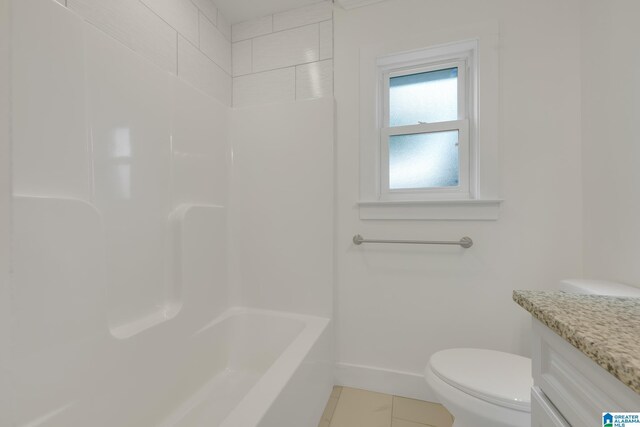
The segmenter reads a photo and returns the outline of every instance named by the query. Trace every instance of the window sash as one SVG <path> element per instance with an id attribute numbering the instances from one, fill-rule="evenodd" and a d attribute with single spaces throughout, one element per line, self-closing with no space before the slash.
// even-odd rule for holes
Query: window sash
<path id="1" fill-rule="evenodd" d="M 470 195 L 469 183 L 470 173 L 469 119 L 462 119 L 453 121 L 381 128 L 380 139 L 380 151 L 381 155 L 380 162 L 381 179 L 380 186 L 381 191 L 380 200 L 403 200 L 434 199 L 468 199 Z M 389 144 L 390 137 L 396 135 L 425 134 L 445 131 L 458 131 L 459 175 L 459 185 L 455 187 L 432 187 L 412 189 L 390 189 Z"/>
<path id="2" fill-rule="evenodd" d="M 468 109 L 467 58 L 464 54 L 462 57 L 450 58 L 425 65 L 412 64 L 399 68 L 397 64 L 392 68 L 388 68 L 381 73 L 382 83 L 382 115 L 379 144 L 380 162 L 379 168 L 380 174 L 380 200 L 470 199 L 470 148 Z M 458 131 L 459 175 L 459 185 L 455 187 L 433 187 L 413 189 L 390 189 L 389 140 L 390 136 L 440 132 L 445 131 Z M 458 104 L 458 120 L 450 121 L 397 126 L 390 127 L 390 78 L 426 72 L 441 70 L 450 68 L 458 68 L 457 88 Z"/>
<path id="3" fill-rule="evenodd" d="M 467 108 L 467 84 L 466 80 L 467 68 L 467 63 L 466 59 L 450 60 L 421 66 L 410 66 L 402 68 L 393 68 L 382 73 L 383 85 L 383 90 L 382 127 L 389 127 L 390 119 L 390 79 L 394 77 L 398 77 L 415 74 L 454 68 L 458 68 L 457 89 L 457 95 L 458 119 L 462 119 L 467 118 L 468 113 Z"/>

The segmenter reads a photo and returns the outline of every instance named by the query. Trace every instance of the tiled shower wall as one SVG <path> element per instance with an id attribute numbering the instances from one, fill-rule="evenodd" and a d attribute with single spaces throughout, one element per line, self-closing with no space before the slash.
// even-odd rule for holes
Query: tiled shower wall
<path id="1" fill-rule="evenodd" d="M 331 1 L 324 1 L 310 6 L 271 15 L 250 21 L 238 23 L 232 26 L 233 88 L 233 105 L 239 107 L 333 96 L 333 5 Z"/>
<path id="2" fill-rule="evenodd" d="M 227 105 L 245 106 L 333 96 L 333 24 L 332 1 L 327 1 L 233 25 L 233 29 L 211 0 L 56 0 L 83 17 L 89 22 L 165 70 L 176 75 Z"/>
<path id="3" fill-rule="evenodd" d="M 160 68 L 178 76 L 192 85 L 217 99 L 224 104 L 230 106 L 232 101 L 231 57 L 231 27 L 211 0 L 57 0 L 103 31 L 154 63 Z"/>

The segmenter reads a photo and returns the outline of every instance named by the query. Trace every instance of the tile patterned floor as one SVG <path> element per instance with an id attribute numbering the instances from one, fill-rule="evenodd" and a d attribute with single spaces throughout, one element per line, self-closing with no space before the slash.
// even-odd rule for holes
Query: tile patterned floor
<path id="1" fill-rule="evenodd" d="M 318 427 L 451 427 L 453 423 L 453 417 L 442 405 L 434 403 L 345 387 L 335 386 L 330 397 Z"/>

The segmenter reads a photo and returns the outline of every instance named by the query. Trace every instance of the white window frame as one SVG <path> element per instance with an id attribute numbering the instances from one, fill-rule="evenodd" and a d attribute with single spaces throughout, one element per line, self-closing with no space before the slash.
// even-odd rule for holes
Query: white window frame
<path id="1" fill-rule="evenodd" d="M 448 31 L 426 32 L 422 35 L 406 40 L 391 40 L 384 44 L 365 46 L 360 51 L 360 197 L 357 203 L 361 219 L 458 220 L 497 220 L 502 200 L 498 197 L 499 187 L 499 68 L 499 27 L 497 23 L 484 23 Z M 465 61 L 463 70 L 466 102 L 459 103 L 459 107 L 468 109 L 459 113 L 458 121 L 427 124 L 405 129 L 401 133 L 446 130 L 457 127 L 461 133 L 459 137 L 467 147 L 460 147 L 461 174 L 468 173 L 468 178 L 460 175 L 460 183 L 465 178 L 469 188 L 451 189 L 389 190 L 388 179 L 388 124 L 385 120 L 388 101 L 388 79 L 385 73 L 404 72 L 408 70 L 444 69 L 443 65 Z"/>
<path id="2" fill-rule="evenodd" d="M 408 63 L 404 61 L 404 55 L 399 56 L 399 63 L 394 63 L 395 56 L 386 59 L 387 64 L 379 66 L 380 80 L 382 85 L 381 98 L 382 103 L 379 135 L 380 165 L 380 200 L 423 200 L 470 199 L 470 160 L 469 113 L 472 109 L 469 104 L 472 89 L 467 83 L 467 76 L 472 57 L 472 50 L 460 54 L 456 52 L 449 57 L 438 56 L 436 60 L 426 57 L 421 57 Z M 459 172 L 459 185 L 455 187 L 439 187 L 408 189 L 391 189 L 389 182 L 389 136 L 440 132 L 458 130 Z M 457 120 L 389 127 L 390 110 L 389 104 L 390 86 L 390 78 L 446 69 L 457 68 L 458 72 L 458 103 Z"/>

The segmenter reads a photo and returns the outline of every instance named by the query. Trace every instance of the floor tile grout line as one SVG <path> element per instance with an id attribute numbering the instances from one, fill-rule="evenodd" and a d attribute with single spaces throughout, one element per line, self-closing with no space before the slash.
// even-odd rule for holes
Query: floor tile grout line
<path id="1" fill-rule="evenodd" d="M 395 416 L 394 413 L 396 399 L 404 399 L 411 400 L 422 403 L 432 404 L 436 404 L 436 402 L 423 401 L 423 400 L 411 398 L 403 398 L 405 397 L 384 393 L 379 393 L 363 389 L 356 389 L 365 392 L 380 394 L 386 396 L 391 397 L 391 415 L 388 426 L 393 427 L 394 423 L 394 420 L 406 422 L 421 427 L 445 427 L 445 425 L 439 424 L 436 425 L 417 421 L 413 419 L 408 419 L 401 416 Z M 336 399 L 336 404 L 328 420 L 326 420 L 328 427 L 333 427 L 334 416 L 340 401 L 341 401 L 343 392 L 345 387 L 340 385 Z M 446 423 L 446 427 L 451 427 L 452 424 Z M 322 418 L 320 424 L 324 424 Z M 328 399 L 331 400 L 332 396 Z M 334 386 L 334 388 L 338 386 Z M 446 412 L 446 408 L 444 408 Z"/>
<path id="2" fill-rule="evenodd" d="M 393 416 L 392 418 L 403 421 L 405 421 L 417 424 L 422 426 L 431 427 L 439 427 L 432 424 L 424 424 L 424 423 L 409 419 L 398 416 Z"/>
<path id="3" fill-rule="evenodd" d="M 342 388 L 340 388 L 340 391 L 336 399 L 336 404 L 329 418 L 329 423 L 328 427 L 331 427 L 331 424 L 334 416 L 342 395 Z"/>
<path id="4" fill-rule="evenodd" d="M 403 418 L 394 416 L 393 415 L 392 419 L 409 422 L 420 426 L 429 427 L 438 427 L 431 424 L 427 424 L 421 423 L 416 421 Z"/>
<path id="5" fill-rule="evenodd" d="M 393 395 L 391 395 L 391 414 L 389 427 L 392 427 L 393 425 L 393 421 L 394 415 L 393 417 L 394 412 L 395 396 Z"/>
<path id="6" fill-rule="evenodd" d="M 328 420 L 329 422 L 329 427 L 331 427 L 331 423 L 333 419 L 334 415 L 340 400 L 340 399 L 339 395 L 336 399 L 336 403 L 330 416 Z"/>

